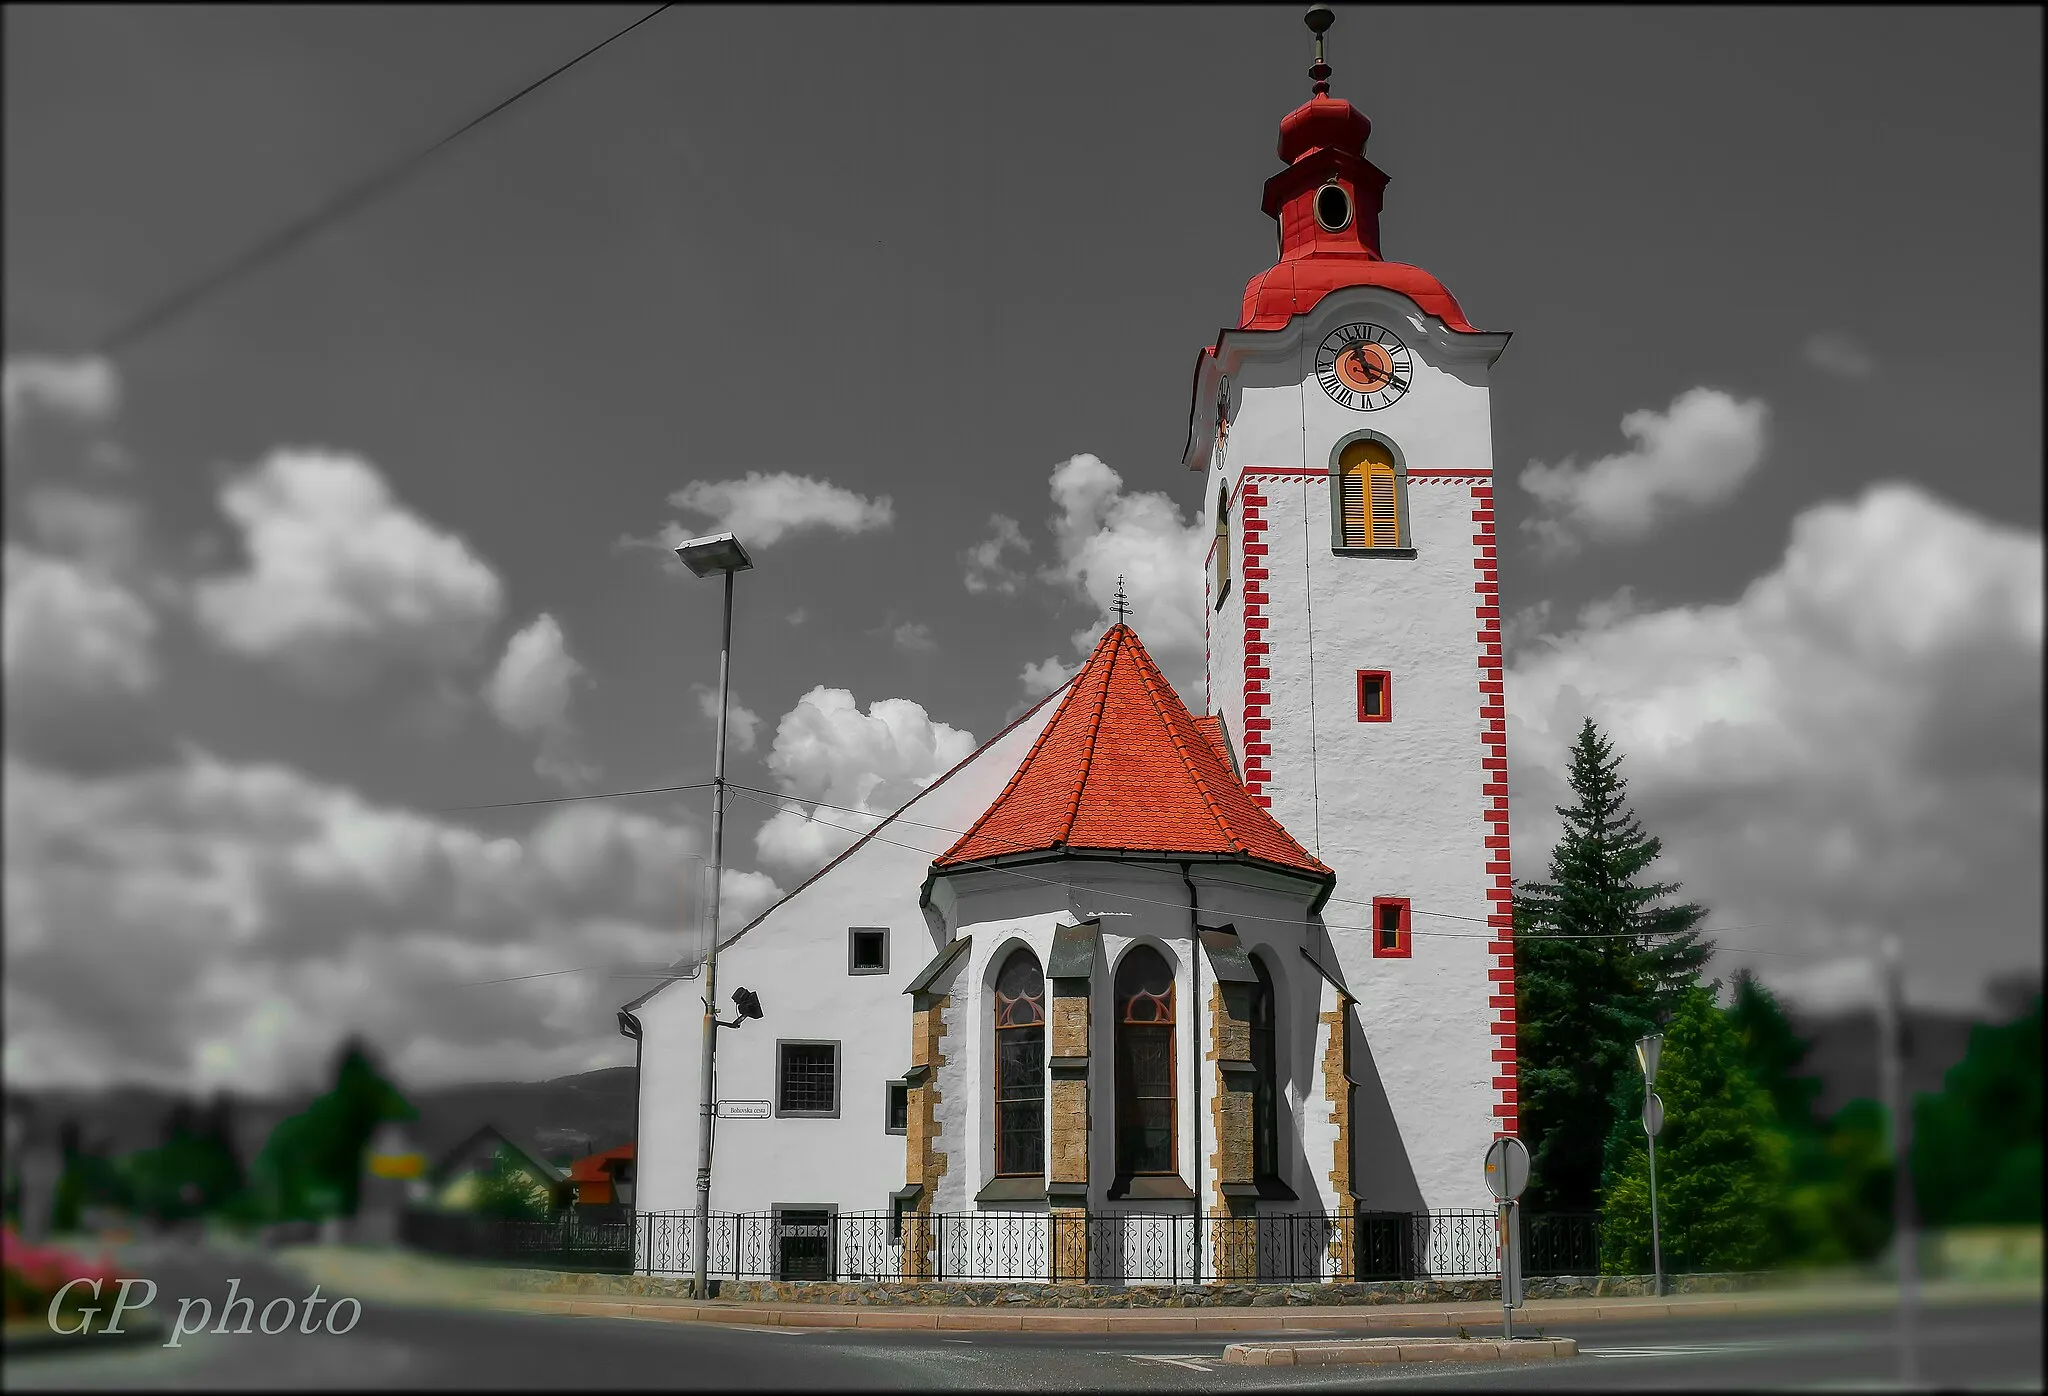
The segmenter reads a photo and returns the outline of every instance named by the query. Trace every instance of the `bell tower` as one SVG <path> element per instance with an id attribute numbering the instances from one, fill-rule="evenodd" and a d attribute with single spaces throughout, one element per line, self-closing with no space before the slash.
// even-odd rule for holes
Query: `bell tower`
<path id="1" fill-rule="evenodd" d="M 1280 171 L 1265 182 L 1261 210 L 1278 224 L 1278 259 L 1246 284 L 1238 322 L 1198 355 L 1185 465 L 1201 473 L 1215 541 L 1206 574 L 1208 710 L 1227 727 L 1253 796 L 1338 876 L 1323 917 L 1336 976 L 1354 1000 L 1352 1185 L 1362 1211 L 1409 1211 L 1491 1207 L 1481 1171 L 1485 1145 L 1518 1127 L 1505 735 L 1488 375 L 1509 337 L 1475 329 L 1445 286 L 1423 268 L 1384 259 L 1378 222 L 1389 177 L 1365 156 L 1372 122 L 1348 101 L 1330 95 L 1324 37 L 1335 17 L 1321 4 L 1306 15 L 1316 45 L 1310 99 L 1280 121 Z"/>

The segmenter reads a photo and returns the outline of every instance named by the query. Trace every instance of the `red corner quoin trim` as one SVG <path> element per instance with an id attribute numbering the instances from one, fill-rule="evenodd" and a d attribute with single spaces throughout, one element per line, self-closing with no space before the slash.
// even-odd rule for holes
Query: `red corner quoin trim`
<path id="1" fill-rule="evenodd" d="M 1475 585 L 1482 754 L 1481 771 L 1483 816 L 1487 826 L 1488 924 L 1495 936 L 1488 944 L 1496 965 L 1489 973 L 1495 1017 L 1490 1034 L 1497 1039 L 1494 1076 L 1496 1134 L 1518 1134 L 1518 1095 L 1516 1086 L 1512 903 L 1502 644 L 1499 618 L 1497 556 L 1491 480 L 1472 483 L 1476 581 Z"/>
<path id="2" fill-rule="evenodd" d="M 1241 486 L 1239 513 L 1246 577 L 1241 592 L 1243 615 L 1245 753 L 1242 772 L 1245 787 L 1259 807 L 1271 808 L 1271 796 L 1265 792 L 1272 775 L 1266 763 L 1270 748 L 1266 742 L 1253 743 L 1253 733 L 1263 737 L 1269 727 L 1270 694 L 1268 688 L 1270 642 L 1265 632 L 1270 621 L 1265 612 L 1269 597 L 1264 581 L 1267 523 L 1263 514 L 1268 498 L 1247 480 Z M 1255 569 L 1261 570 L 1261 577 L 1255 580 L 1249 574 Z"/>

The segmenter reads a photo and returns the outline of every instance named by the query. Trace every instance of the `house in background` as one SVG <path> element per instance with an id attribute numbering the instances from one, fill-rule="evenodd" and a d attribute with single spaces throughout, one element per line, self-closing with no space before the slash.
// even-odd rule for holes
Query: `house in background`
<path id="1" fill-rule="evenodd" d="M 571 1191 L 565 1170 L 547 1160 L 544 1149 L 534 1142 L 518 1143 L 493 1125 L 484 1124 L 472 1130 L 453 1145 L 431 1156 L 437 1159 L 428 1171 L 427 1206 L 439 1211 L 471 1211 L 481 1198 L 485 1180 L 500 1169 L 510 1175 L 528 1180 L 537 1206 L 551 1215 L 567 1204 Z"/>
<path id="2" fill-rule="evenodd" d="M 573 1200 L 579 1221 L 630 1220 L 634 1194 L 635 1145 L 631 1143 L 577 1159 L 568 1170 L 567 1180 L 573 1191 Z"/>

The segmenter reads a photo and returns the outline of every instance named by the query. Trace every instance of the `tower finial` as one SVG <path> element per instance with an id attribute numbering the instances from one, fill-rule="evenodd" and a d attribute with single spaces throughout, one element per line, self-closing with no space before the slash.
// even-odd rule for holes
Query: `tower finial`
<path id="1" fill-rule="evenodd" d="M 1117 615 L 1117 624 L 1124 625 L 1130 608 L 1125 593 L 1123 576 L 1119 574 L 1117 588 L 1112 605 Z"/>
<path id="2" fill-rule="evenodd" d="M 1316 46 L 1314 62 L 1309 71 L 1312 81 L 1312 94 L 1318 98 L 1329 94 L 1329 80 L 1332 70 L 1325 60 L 1323 35 L 1334 24 L 1334 11 L 1326 4 L 1315 4 L 1304 15 L 1305 24 L 1315 36 Z"/>

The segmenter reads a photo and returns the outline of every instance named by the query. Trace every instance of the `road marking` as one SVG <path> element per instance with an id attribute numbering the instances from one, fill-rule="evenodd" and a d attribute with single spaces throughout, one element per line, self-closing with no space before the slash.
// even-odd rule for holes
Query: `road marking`
<path id="1" fill-rule="evenodd" d="M 1213 1371 L 1212 1364 L 1218 1359 L 1208 1354 L 1124 1354 L 1118 1354 L 1135 1361 L 1157 1363 L 1174 1366 L 1189 1370 L 1207 1373 Z"/>

